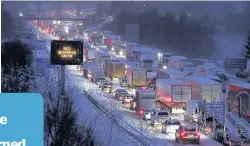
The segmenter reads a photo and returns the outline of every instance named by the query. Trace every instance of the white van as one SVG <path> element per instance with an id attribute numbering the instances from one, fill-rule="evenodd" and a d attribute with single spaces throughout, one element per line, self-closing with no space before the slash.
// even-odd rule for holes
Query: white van
<path id="1" fill-rule="evenodd" d="M 198 122 L 199 119 L 198 119 L 200 115 L 199 114 L 199 110 L 200 100 L 190 100 L 187 102 L 185 114 L 184 117 L 184 119 L 187 121 L 194 122 Z"/>

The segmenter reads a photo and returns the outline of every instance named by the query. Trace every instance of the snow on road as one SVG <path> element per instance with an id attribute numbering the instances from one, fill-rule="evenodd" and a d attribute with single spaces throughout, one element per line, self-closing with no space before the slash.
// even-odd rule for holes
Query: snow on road
<path id="1" fill-rule="evenodd" d="M 97 100 L 108 109 L 114 113 L 115 113 L 115 116 L 119 117 L 121 120 L 123 125 L 130 129 L 135 133 L 139 135 L 141 134 L 141 129 L 143 134 L 143 136 L 142 137 L 149 141 L 150 144 L 159 146 L 168 145 L 173 145 L 177 146 L 182 144 L 180 144 L 176 143 L 173 135 L 168 135 L 164 134 L 159 130 L 154 130 L 149 124 L 144 121 L 141 120 L 136 114 L 136 113 L 129 110 L 120 105 L 121 104 L 111 98 L 110 99 L 104 96 L 108 94 L 101 93 L 103 92 L 99 90 L 96 85 L 83 78 L 80 71 L 72 70 L 72 69 L 68 71 L 71 75 L 72 79 L 75 78 L 76 81 L 79 82 L 78 85 L 81 84 L 80 87 L 82 88 L 89 89 L 87 88 L 92 89 L 93 97 Z M 210 145 L 217 146 L 222 145 L 218 143 L 214 140 L 203 135 L 201 135 L 201 141 L 200 145 L 203 146 L 212 146 Z M 181 120 L 183 124 L 187 124 L 179 117 L 173 117 Z M 190 145 L 194 145 L 192 144 L 187 144 Z"/>

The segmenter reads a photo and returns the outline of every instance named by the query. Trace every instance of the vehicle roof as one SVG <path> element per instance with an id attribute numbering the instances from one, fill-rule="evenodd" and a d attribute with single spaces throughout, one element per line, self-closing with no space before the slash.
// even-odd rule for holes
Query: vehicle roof
<path id="1" fill-rule="evenodd" d="M 174 122 L 180 122 L 180 120 L 176 119 L 168 119 L 165 121 Z"/>
<path id="2" fill-rule="evenodd" d="M 170 112 L 166 109 L 154 109 L 158 112 Z"/>
<path id="3" fill-rule="evenodd" d="M 147 78 L 154 78 L 156 76 L 156 72 L 148 72 L 147 74 Z"/>
<path id="4" fill-rule="evenodd" d="M 165 69 L 158 69 L 164 71 L 170 74 L 179 74 L 186 75 L 186 73 L 185 73 L 173 68 L 169 68 Z"/>
<path id="5" fill-rule="evenodd" d="M 185 124 L 187 125 L 182 125 L 183 128 L 188 128 L 188 127 L 197 129 L 198 127 L 198 125 L 192 124 Z"/>
<path id="6" fill-rule="evenodd" d="M 219 84 L 217 85 L 221 84 L 213 80 L 208 77 L 202 76 L 197 76 L 199 77 L 195 76 L 188 76 L 190 77 L 186 77 L 186 79 L 196 81 L 194 82 L 198 82 L 202 84 Z"/>
<path id="7" fill-rule="evenodd" d="M 157 81 L 160 83 L 162 83 L 170 85 L 171 83 L 171 85 L 174 84 L 181 84 L 185 85 L 189 84 L 189 82 L 185 80 L 177 79 L 158 79 Z"/>
<path id="8" fill-rule="evenodd" d="M 188 59 L 186 57 L 182 56 L 174 56 L 174 55 L 169 58 L 171 59 Z"/>
<path id="9" fill-rule="evenodd" d="M 153 89 L 152 88 L 148 88 L 146 89 L 137 89 L 136 92 L 143 93 L 155 93 Z"/>
<path id="10" fill-rule="evenodd" d="M 116 89 L 116 91 L 128 91 L 125 89 Z"/>
<path id="11" fill-rule="evenodd" d="M 128 69 L 133 70 L 145 70 L 145 68 L 134 66 L 127 66 Z M 136 65 L 136 64 L 135 63 L 135 65 Z"/>

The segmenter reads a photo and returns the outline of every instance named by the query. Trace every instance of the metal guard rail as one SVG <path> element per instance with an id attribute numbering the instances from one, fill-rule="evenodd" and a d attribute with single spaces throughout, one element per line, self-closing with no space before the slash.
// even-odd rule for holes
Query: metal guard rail
<path id="1" fill-rule="evenodd" d="M 145 146 L 150 146 L 150 144 L 145 141 L 140 137 L 129 131 L 127 129 L 120 125 L 118 121 L 112 113 L 111 113 L 105 108 L 96 101 L 86 90 L 82 90 L 84 91 L 84 94 L 92 104 L 96 106 L 96 108 L 97 108 L 104 114 L 120 127 L 121 129 L 132 137 L 140 143 Z"/>

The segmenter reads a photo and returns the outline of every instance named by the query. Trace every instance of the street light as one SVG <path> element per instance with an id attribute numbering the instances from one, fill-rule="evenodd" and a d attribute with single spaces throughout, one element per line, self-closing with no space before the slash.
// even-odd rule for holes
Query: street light
<path id="1" fill-rule="evenodd" d="M 20 15 L 18 16 L 23 17 L 23 14 L 21 13 L 18 14 Z"/>

